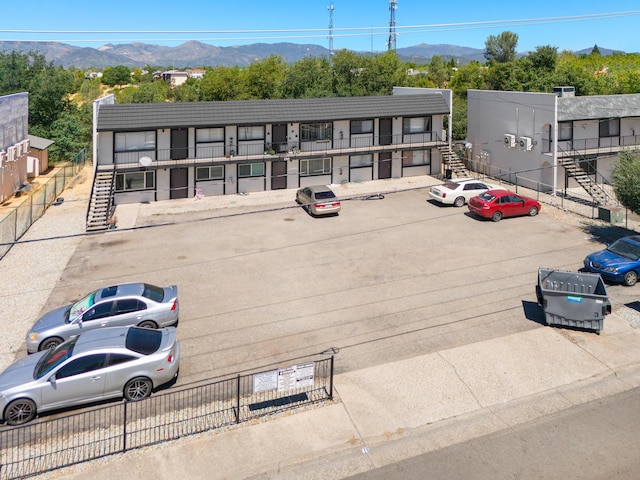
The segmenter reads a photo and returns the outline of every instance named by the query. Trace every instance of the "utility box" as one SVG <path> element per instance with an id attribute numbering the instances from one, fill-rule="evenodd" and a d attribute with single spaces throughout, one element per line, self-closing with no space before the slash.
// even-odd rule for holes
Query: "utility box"
<path id="1" fill-rule="evenodd" d="M 598 218 L 602 220 L 606 221 L 610 223 L 621 223 L 624 219 L 624 211 L 622 207 L 608 206 L 598 206 Z"/>
<path id="2" fill-rule="evenodd" d="M 611 305 L 607 295 L 605 284 L 599 274 L 538 268 L 538 284 L 536 288 L 536 295 L 538 303 L 544 309 L 546 325 L 550 325 L 576 327 L 594 331 L 599 334 L 603 327 L 604 317 L 611 312 Z"/>

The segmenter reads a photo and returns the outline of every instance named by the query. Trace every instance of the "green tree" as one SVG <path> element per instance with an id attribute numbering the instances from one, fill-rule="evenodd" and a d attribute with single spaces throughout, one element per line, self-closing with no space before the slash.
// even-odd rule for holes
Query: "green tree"
<path id="1" fill-rule="evenodd" d="M 452 75 L 449 85 L 455 95 L 460 96 L 466 99 L 467 91 L 469 89 L 474 89 L 481 90 L 487 88 L 485 78 L 487 69 L 475 61 L 468 64 L 460 66 Z"/>
<path id="2" fill-rule="evenodd" d="M 236 66 L 232 67 L 218 67 L 208 71 L 200 81 L 200 97 L 201 101 L 224 101 L 241 99 L 244 91 L 243 86 L 243 73 L 240 67 Z"/>
<path id="3" fill-rule="evenodd" d="M 68 111 L 71 106 L 69 95 L 72 91 L 73 87 L 73 75 L 66 71 L 61 67 L 56 67 L 49 65 L 39 71 L 33 72 L 29 88 L 29 119 L 30 125 L 41 125 L 47 127 L 53 124 L 63 112 Z"/>
<path id="4" fill-rule="evenodd" d="M 529 53 L 528 57 L 534 69 L 538 72 L 547 72 L 549 73 L 554 71 L 556 67 L 558 56 L 557 47 L 547 46 L 538 46 L 534 51 Z"/>
<path id="5" fill-rule="evenodd" d="M 428 77 L 433 83 L 437 88 L 444 88 L 446 85 L 450 77 L 450 70 L 446 63 L 445 63 L 440 55 L 434 55 L 431 59 L 428 69 Z"/>
<path id="6" fill-rule="evenodd" d="M 102 82 L 107 85 L 113 87 L 117 85 L 119 86 L 129 84 L 131 81 L 131 72 L 129 68 L 122 65 L 112 67 L 106 67 L 103 72 Z"/>
<path id="7" fill-rule="evenodd" d="M 282 91 L 285 98 L 313 98 L 333 96 L 331 70 L 328 59 L 325 57 L 318 58 L 310 57 L 306 57 L 290 65 L 286 73 L 283 83 Z"/>
<path id="8" fill-rule="evenodd" d="M 288 67 L 282 58 L 277 55 L 273 55 L 266 59 L 253 62 L 247 67 L 244 73 L 244 89 L 248 98 L 263 99 L 273 99 L 282 98 L 282 85 Z"/>
<path id="9" fill-rule="evenodd" d="M 340 97 L 357 96 L 362 96 L 366 95 L 366 90 L 361 79 L 362 74 L 368 65 L 364 57 L 352 51 L 344 49 L 335 53 L 332 63 L 333 85 L 333 90 L 335 95 Z"/>
<path id="10" fill-rule="evenodd" d="M 491 63 L 505 63 L 515 61 L 517 54 L 518 35 L 512 32 L 506 31 L 497 36 L 490 35 L 487 39 L 485 44 L 484 57 Z"/>
<path id="11" fill-rule="evenodd" d="M 638 180 L 640 177 L 640 151 L 625 151 L 621 153 L 612 175 L 614 183 L 614 191 L 617 198 L 623 206 L 627 207 L 635 213 L 640 215 L 640 184 Z"/>

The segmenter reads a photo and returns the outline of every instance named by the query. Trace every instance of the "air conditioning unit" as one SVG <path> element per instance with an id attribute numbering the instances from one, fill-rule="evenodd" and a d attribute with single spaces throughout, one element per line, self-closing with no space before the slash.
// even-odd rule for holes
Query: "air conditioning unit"
<path id="1" fill-rule="evenodd" d="M 516 136 L 512 134 L 504 134 L 504 143 L 506 147 L 511 148 L 515 148 L 516 146 Z"/>
<path id="2" fill-rule="evenodd" d="M 28 154 L 30 150 L 30 140 L 28 139 L 26 139 L 21 142 L 22 144 L 23 152 L 24 154 Z"/>
<path id="3" fill-rule="evenodd" d="M 14 146 L 10 146 L 12 147 L 8 147 L 7 152 L 7 162 L 14 162 L 17 160 L 16 153 L 16 147 Z"/>
<path id="4" fill-rule="evenodd" d="M 519 140 L 519 145 L 522 150 L 526 150 L 527 151 L 531 150 L 533 145 L 532 140 L 530 137 L 520 137 Z"/>
<path id="5" fill-rule="evenodd" d="M 20 142 L 15 145 L 16 151 L 16 158 L 20 158 L 23 154 L 23 152 L 22 143 Z"/>
<path id="6" fill-rule="evenodd" d="M 0 168 L 4 168 L 4 164 L 6 161 L 6 151 L 2 150 L 4 151 L 0 151 Z"/>

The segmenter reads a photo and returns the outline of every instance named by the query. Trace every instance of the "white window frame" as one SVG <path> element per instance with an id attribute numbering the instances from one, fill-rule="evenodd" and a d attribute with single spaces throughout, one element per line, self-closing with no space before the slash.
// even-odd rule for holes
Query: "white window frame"
<path id="1" fill-rule="evenodd" d="M 403 151 L 402 156 L 402 166 L 404 167 L 427 166 L 431 164 L 431 150 L 416 150 L 412 151 L 411 150 L 407 151 Z"/>
<path id="2" fill-rule="evenodd" d="M 155 170 L 146 170 L 144 171 L 137 171 L 116 173 L 116 192 L 138 191 L 155 189 Z M 140 179 L 136 179 L 136 177 L 141 177 Z"/>
<path id="3" fill-rule="evenodd" d="M 305 177 L 325 175 L 330 175 L 332 172 L 332 159 L 328 157 L 322 158 L 300 159 L 300 176 Z"/>
<path id="4" fill-rule="evenodd" d="M 139 151 L 155 150 L 156 146 L 156 131 L 138 131 L 136 132 L 115 132 L 114 146 L 116 153 L 122 152 Z"/>
<path id="5" fill-rule="evenodd" d="M 224 165 L 212 165 L 210 166 L 200 166 L 196 168 L 196 181 L 220 180 L 224 180 L 225 174 L 224 169 Z"/>
<path id="6" fill-rule="evenodd" d="M 238 126 L 237 129 L 238 141 L 260 140 L 264 140 L 265 136 L 265 129 L 264 125 L 251 125 L 249 126 Z"/>
<path id="7" fill-rule="evenodd" d="M 223 143 L 225 140 L 225 131 L 224 127 L 213 127 L 209 128 L 200 128 L 196 129 L 196 143 Z"/>
<path id="8" fill-rule="evenodd" d="M 412 134 L 429 133 L 431 132 L 432 124 L 432 116 L 424 116 L 422 117 L 407 117 L 403 118 L 403 134 L 408 135 Z"/>
<path id="9" fill-rule="evenodd" d="M 350 168 L 362 168 L 371 167 L 373 164 L 373 154 L 362 154 L 360 155 L 351 155 L 349 158 L 349 162 Z"/>
<path id="10" fill-rule="evenodd" d="M 330 122 L 320 122 L 316 123 L 304 123 L 300 125 L 300 137 L 302 142 L 325 141 L 329 141 L 333 139 L 333 124 Z"/>
<path id="11" fill-rule="evenodd" d="M 238 164 L 238 178 L 264 177 L 266 169 L 264 161 L 263 162 L 255 163 Z M 244 170 L 249 170 L 248 173 L 242 171 Z"/>

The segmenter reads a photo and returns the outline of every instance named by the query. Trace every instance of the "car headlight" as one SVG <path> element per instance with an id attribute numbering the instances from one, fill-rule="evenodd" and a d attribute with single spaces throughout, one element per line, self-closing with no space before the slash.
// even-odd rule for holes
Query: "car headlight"
<path id="1" fill-rule="evenodd" d="M 29 335 L 29 339 L 32 341 L 36 341 L 39 335 L 39 333 L 35 332 L 31 332 Z"/>
<path id="2" fill-rule="evenodd" d="M 606 267 L 602 270 L 613 273 L 618 273 L 618 269 L 614 267 Z"/>

